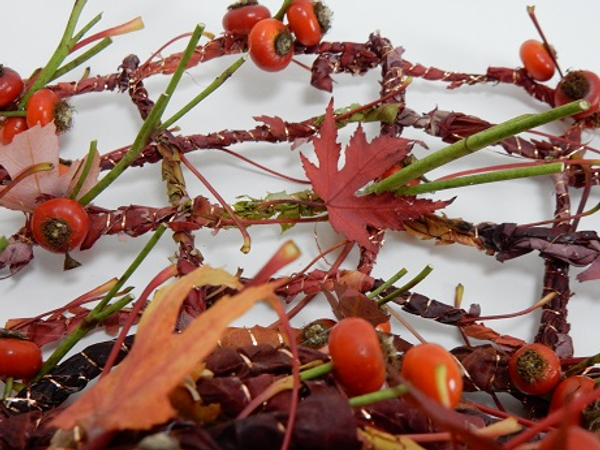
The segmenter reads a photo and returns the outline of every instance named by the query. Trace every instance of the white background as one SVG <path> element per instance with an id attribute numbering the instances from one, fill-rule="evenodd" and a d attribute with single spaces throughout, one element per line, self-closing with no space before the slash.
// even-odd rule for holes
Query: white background
<path id="1" fill-rule="evenodd" d="M 483 73 L 488 66 L 519 67 L 518 47 L 524 40 L 538 36 L 526 12 L 526 1 L 488 2 L 478 0 L 455 2 L 379 0 L 356 2 L 329 0 L 335 19 L 327 40 L 364 42 L 377 29 L 395 45 L 405 47 L 407 60 L 450 70 Z M 464 306 L 481 303 L 483 315 L 521 310 L 539 299 L 544 263 L 535 253 L 503 264 L 473 249 L 459 246 L 439 247 L 390 232 L 373 276 L 384 279 L 406 266 L 410 279 L 429 263 L 435 270 L 416 290 L 422 294 L 451 303 L 457 283 L 465 285 Z M 179 123 L 184 134 L 253 127 L 255 115 L 276 115 L 288 120 L 302 120 L 322 113 L 332 95 L 311 88 L 307 71 L 294 64 L 277 74 L 263 73 L 248 62 L 220 89 Z M 34 261 L 17 275 L 0 283 L 0 323 L 10 318 L 31 316 L 62 305 L 112 277 L 119 277 L 147 240 L 147 236 L 135 239 L 111 236 L 101 239 L 91 250 L 73 254 L 84 266 L 63 274 L 61 257 L 36 248 Z M 101 11 L 105 14 L 96 31 L 142 15 L 146 29 L 120 38 L 90 63 L 92 75 L 114 73 L 124 56 L 134 52 L 143 60 L 170 38 L 193 29 L 196 23 L 206 23 L 206 31 L 221 32 L 221 19 L 228 2 L 222 1 L 90 0 L 84 12 L 81 25 Z M 458 196 L 445 214 L 474 222 L 533 222 L 552 218 L 554 199 L 550 181 L 535 179 L 437 193 L 434 197 L 442 199 Z M 234 271 L 241 266 L 250 276 L 282 241 L 292 238 L 303 248 L 303 258 L 285 271 L 290 274 L 339 239 L 326 224 L 298 227 L 282 236 L 276 226 L 250 229 L 254 243 L 249 255 L 240 254 L 241 238 L 235 229 L 213 236 L 209 230 L 198 232 L 197 245 L 208 263 Z M 11 3 L 11 20 L 3 20 L 4 42 L 0 61 L 26 75 L 46 61 L 60 37 L 72 2 L 29 0 Z M 125 94 L 103 93 L 72 98 L 76 112 L 73 130 L 60 138 L 64 158 L 83 157 L 92 139 L 97 139 L 102 153 L 131 143 L 141 121 Z M 423 113 L 435 109 L 462 111 L 496 123 L 522 113 L 542 111 L 546 108 L 513 86 L 465 87 L 449 93 L 443 84 L 415 80 L 408 90 L 408 106 Z M 600 58 L 594 48 L 600 3 L 548 1 L 537 4 L 537 15 L 557 52 L 563 69 L 589 69 L 600 73 Z M 189 157 L 230 203 L 243 194 L 261 197 L 269 192 L 301 190 L 305 188 L 261 173 L 218 151 L 201 151 Z M 130 170 L 95 201 L 106 208 L 134 204 L 157 206 L 168 205 L 157 164 Z M 597 353 L 598 282 L 573 282 L 574 296 L 569 305 L 576 354 Z M 378 70 L 361 77 L 337 75 L 333 95 L 337 107 L 372 101 L 378 97 Z M 289 146 L 260 143 L 233 147 L 245 156 L 303 178 L 297 151 L 291 152 Z M 211 82 L 236 57 L 226 57 L 190 69 L 184 77 L 166 117 Z M 129 283 L 138 295 L 150 279 L 167 264 L 176 247 L 167 234 Z M 498 330 L 530 341 L 536 333 L 538 313 L 521 318 L 489 323 Z M 458 342 L 456 329 L 416 318 L 409 318 L 426 339 L 451 345 Z M 485 150 L 448 167 L 447 172 L 515 161 L 494 150 Z M 0 233 L 9 236 L 23 224 L 22 213 L 0 210 Z M 322 298 L 295 320 L 296 326 L 331 313 Z M 268 325 L 274 318 L 271 312 L 259 307 L 239 323 Z M 168 77 L 158 76 L 146 81 L 154 98 L 164 88 Z M 190 173 L 185 173 L 191 195 L 209 195 Z M 405 135 L 426 140 L 433 151 L 444 145 L 412 129 Z M 580 229 L 600 229 L 600 217 L 583 218 Z M 182 50 L 186 41 L 180 41 L 163 54 Z M 274 13 L 280 4 L 274 0 L 263 1 Z M 93 334 L 86 342 L 106 339 L 102 332 Z M 410 341 L 414 339 L 399 325 L 394 328 Z M 65 76 L 67 80 L 78 79 L 80 71 Z M 593 193 L 589 206 L 599 201 L 597 192 Z M 596 146 L 596 133 L 585 136 Z M 309 65 L 312 57 L 297 57 Z M 346 140 L 352 127 L 339 137 Z M 355 254 L 345 267 L 353 267 Z M 372 137 L 376 127 L 366 127 Z M 310 153 L 310 147 L 303 146 L 300 151 Z M 317 266 L 326 270 L 326 262 Z M 560 125 L 549 129 L 558 132 Z"/>

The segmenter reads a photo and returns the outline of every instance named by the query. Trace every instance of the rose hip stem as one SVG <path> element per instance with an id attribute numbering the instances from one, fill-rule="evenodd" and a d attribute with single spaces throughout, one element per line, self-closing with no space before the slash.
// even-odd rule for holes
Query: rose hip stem
<path id="1" fill-rule="evenodd" d="M 108 303 L 121 289 L 127 281 L 148 255 L 158 242 L 166 230 L 167 226 L 161 225 L 157 229 L 152 236 L 117 282 L 98 304 L 88 314 L 85 318 L 59 345 L 51 355 L 45 362 L 36 376 L 32 381 L 34 382 L 40 379 L 54 367 L 72 348 L 76 343 L 92 329 L 97 322 L 103 320 L 111 314 L 117 311 L 133 300 L 132 296 L 126 296 L 121 305 L 121 301 L 115 303 L 115 311 Z"/>
<path id="2" fill-rule="evenodd" d="M 419 160 L 404 168 L 385 179 L 368 187 L 364 192 L 369 193 L 380 193 L 386 191 L 395 191 L 411 181 L 418 178 L 428 172 L 454 160 L 475 152 L 504 139 L 538 126 L 573 115 L 588 109 L 589 103 L 585 101 L 577 101 L 537 114 L 527 114 L 519 116 L 494 126 L 463 139 Z"/>
<path id="3" fill-rule="evenodd" d="M 543 175 L 547 175 L 564 171 L 565 164 L 561 162 L 555 163 L 541 164 L 518 168 L 496 171 L 473 175 L 441 180 L 437 180 L 412 186 L 402 187 L 396 190 L 396 195 L 413 195 L 438 191 L 448 189 L 516 179 Z"/>
<path id="4" fill-rule="evenodd" d="M 44 86 L 51 80 L 57 70 L 65 59 L 69 54 L 74 43 L 73 38 L 74 32 L 79 18 L 87 1 L 85 0 L 76 0 L 73 7 L 62 37 L 55 51 L 48 62 L 44 66 L 42 70 L 35 75 L 35 80 L 28 88 L 22 97 L 19 102 L 19 109 L 23 109 L 32 93 Z"/>
<path id="5" fill-rule="evenodd" d="M 233 73 L 237 71 L 247 59 L 247 55 L 239 58 L 219 75 L 218 77 L 201 92 L 171 117 L 162 123 L 159 128 L 164 130 L 167 129 L 204 99 L 218 88 L 233 75 Z"/>
<path id="6" fill-rule="evenodd" d="M 194 31 L 182 56 L 177 67 L 170 80 L 165 91 L 158 99 L 152 108 L 143 123 L 133 143 L 128 151 L 118 163 L 113 167 L 109 173 L 105 176 L 79 200 L 82 205 L 86 205 L 89 203 L 105 189 L 137 158 L 147 143 L 152 134 L 158 129 L 159 122 L 183 74 L 199 40 L 204 30 L 203 26 L 197 26 Z"/>

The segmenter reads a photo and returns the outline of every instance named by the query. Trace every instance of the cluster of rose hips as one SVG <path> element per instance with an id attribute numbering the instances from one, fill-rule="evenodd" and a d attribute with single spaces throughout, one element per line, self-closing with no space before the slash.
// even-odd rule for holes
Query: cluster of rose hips
<path id="1" fill-rule="evenodd" d="M 27 100 L 24 107 L 20 107 L 22 96 L 25 92 L 25 83 L 19 74 L 14 70 L 0 64 L 0 110 L 18 114 L 4 117 L 4 121 L 0 121 L 1 132 L 0 141 L 4 146 L 11 143 L 15 135 L 38 124 L 44 126 L 54 121 L 58 132 L 64 131 L 70 127 L 71 121 L 71 109 L 56 93 L 49 89 L 43 88 L 32 93 Z"/>
<path id="2" fill-rule="evenodd" d="M 9 145 L 16 135 L 36 125 L 45 126 L 52 122 L 56 125 L 56 129 L 59 133 L 67 130 L 71 124 L 71 107 L 55 92 L 47 88 L 41 88 L 32 93 L 27 92 L 28 84 L 31 80 L 24 81 L 16 71 L 0 64 L 0 110 L 4 111 L 4 115 L 0 119 L 0 144 Z M 67 198 L 55 198 L 43 202 L 36 208 L 31 216 L 30 229 L 35 240 L 39 245 L 49 251 L 66 254 L 81 244 L 86 236 L 89 226 L 89 219 L 86 211 L 77 201 Z M 66 168 L 61 164 L 58 170 L 62 171 Z M 74 263 L 73 267 L 78 264 L 73 260 L 69 260 Z"/>
<path id="3" fill-rule="evenodd" d="M 512 355 L 508 364 L 509 375 L 514 386 L 524 394 L 542 397 L 549 400 L 549 413 L 556 412 L 569 403 L 592 392 L 596 387 L 596 381 L 591 377 L 584 375 L 575 375 L 563 377 L 560 360 L 554 351 L 545 345 L 538 343 L 534 343 L 523 346 Z M 581 410 L 575 413 L 569 412 L 563 416 L 563 424 L 566 428 L 567 443 L 563 445 L 558 445 L 559 436 L 557 432 L 549 434 L 540 445 L 539 449 L 547 449 L 563 447 L 568 449 L 575 448 L 577 443 L 579 448 L 600 449 L 600 442 L 596 436 L 583 428 L 582 425 L 588 426 Z"/>
<path id="4" fill-rule="evenodd" d="M 384 384 L 387 378 L 388 366 L 383 344 L 378 331 L 389 332 L 389 322 L 385 322 L 383 327 L 379 326 L 375 327 L 368 321 L 360 317 L 347 317 L 332 325 L 328 333 L 328 349 L 333 365 L 333 372 L 336 378 L 349 394 L 354 396 L 368 394 L 379 390 Z M 433 400 L 449 408 L 454 408 L 460 401 L 463 391 L 463 381 L 461 369 L 454 356 L 440 345 L 433 343 L 422 343 L 412 347 L 404 353 L 400 374 L 402 380 Z"/>
<path id="5" fill-rule="evenodd" d="M 362 395 L 378 391 L 386 381 L 388 368 L 386 359 L 376 327 L 361 317 L 347 317 L 336 323 L 327 323 L 328 333 L 328 350 L 333 363 L 333 373 L 338 381 L 350 395 Z M 510 378 L 514 387 L 524 394 L 546 398 L 549 402 L 549 413 L 555 412 L 584 395 L 591 393 L 596 387 L 596 381 L 587 375 L 563 376 L 560 360 L 553 350 L 543 344 L 535 343 L 523 346 L 510 357 L 508 367 Z M 433 343 L 423 343 L 412 347 L 403 354 L 400 374 L 402 380 L 437 402 L 449 408 L 457 407 L 463 392 L 462 370 L 453 355 L 442 347 Z M 600 442 L 595 435 L 584 428 L 584 413 L 579 411 L 575 414 L 565 414 L 562 435 L 557 432 L 549 433 L 540 444 L 539 449 L 561 448 L 574 449 L 577 443 L 591 449 L 600 448 Z M 558 442 L 567 439 L 564 445 Z"/>
<path id="6" fill-rule="evenodd" d="M 600 106 L 600 78 L 595 73 L 585 70 L 569 71 L 560 81 L 555 90 L 554 100 L 555 106 L 560 106 L 581 99 L 586 100 L 590 104 L 589 109 L 574 116 L 575 118 L 579 119 L 588 117 L 597 112 Z M 526 71 L 534 80 L 544 82 L 550 80 L 554 75 L 556 68 L 556 64 L 555 59 L 551 53 L 552 49 L 547 48 L 542 42 L 535 40 L 527 40 L 521 45 L 520 52 L 520 56 Z"/>
<path id="7" fill-rule="evenodd" d="M 249 54 L 254 63 L 263 70 L 273 72 L 282 70 L 290 63 L 294 54 L 294 47 L 295 43 L 310 47 L 318 44 L 330 26 L 331 12 L 321 1 L 305 0 L 293 0 L 286 10 L 287 24 L 271 16 L 269 9 L 255 1 L 244 1 L 231 5 L 223 19 L 223 26 L 226 33 L 247 36 Z"/>

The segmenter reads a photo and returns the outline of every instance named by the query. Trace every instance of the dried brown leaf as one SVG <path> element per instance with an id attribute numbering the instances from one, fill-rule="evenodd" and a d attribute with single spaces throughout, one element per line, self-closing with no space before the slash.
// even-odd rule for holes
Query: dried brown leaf
<path id="1" fill-rule="evenodd" d="M 406 232 L 423 240 L 436 239 L 436 245 L 443 245 L 455 243 L 481 248 L 472 227 L 469 223 L 459 219 L 449 219 L 444 216 L 440 216 L 432 214 L 428 214 L 415 220 L 408 221 L 403 224 Z"/>

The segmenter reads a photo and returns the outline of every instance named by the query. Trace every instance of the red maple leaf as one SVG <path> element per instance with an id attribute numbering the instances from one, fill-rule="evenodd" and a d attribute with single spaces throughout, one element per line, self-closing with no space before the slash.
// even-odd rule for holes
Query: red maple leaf
<path id="1" fill-rule="evenodd" d="M 423 215 L 434 211 L 447 205 L 447 201 L 433 201 L 425 199 L 418 199 L 413 196 L 396 196 L 390 192 L 379 194 L 357 195 L 358 190 L 379 176 L 409 153 L 414 144 L 412 140 L 384 135 L 379 136 L 368 143 L 361 125 L 358 127 L 345 150 L 345 165 L 339 170 L 338 165 L 341 153 L 341 147 L 337 140 L 337 134 L 332 103 L 327 109 L 319 135 L 313 139 L 319 166 L 314 165 L 301 153 L 301 159 L 306 174 L 313 186 L 314 191 L 323 199 L 327 207 L 330 222 L 334 230 L 368 250 L 376 252 L 379 246 L 371 240 L 367 227 L 401 230 L 404 221 L 418 218 Z"/>

